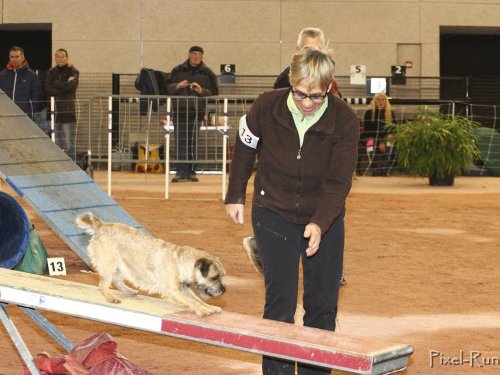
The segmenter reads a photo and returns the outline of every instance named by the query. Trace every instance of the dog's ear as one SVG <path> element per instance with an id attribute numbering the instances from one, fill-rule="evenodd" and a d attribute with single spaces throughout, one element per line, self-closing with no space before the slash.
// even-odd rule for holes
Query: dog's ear
<path id="1" fill-rule="evenodd" d="M 211 260 L 210 260 L 206 258 L 200 258 L 196 261 L 195 266 L 197 268 L 199 268 L 201 273 L 203 277 L 207 277 L 208 275 L 209 269 L 211 264 L 212 264 Z"/>
<path id="2" fill-rule="evenodd" d="M 214 256 L 214 263 L 215 265 L 218 269 L 221 276 L 225 275 L 226 273 L 225 269 L 220 258 L 218 256 Z"/>

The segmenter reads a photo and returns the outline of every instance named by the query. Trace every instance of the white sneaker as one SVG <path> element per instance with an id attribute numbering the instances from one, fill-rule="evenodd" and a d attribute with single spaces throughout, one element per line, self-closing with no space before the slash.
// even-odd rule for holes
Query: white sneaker
<path id="1" fill-rule="evenodd" d="M 260 253 L 258 248 L 254 237 L 245 237 L 243 240 L 243 246 L 252 266 L 257 273 L 262 276 L 263 274 L 263 270 L 261 260 Z"/>

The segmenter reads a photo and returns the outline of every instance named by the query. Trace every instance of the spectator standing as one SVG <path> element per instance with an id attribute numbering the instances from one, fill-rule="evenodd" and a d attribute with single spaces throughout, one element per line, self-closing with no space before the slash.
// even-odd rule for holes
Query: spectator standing
<path id="1" fill-rule="evenodd" d="M 31 119 L 35 119 L 35 113 L 43 106 L 43 94 L 40 82 L 36 74 L 29 66 L 28 62 L 25 58 L 24 49 L 18 46 L 14 46 L 9 49 L 9 61 L 6 68 L 0 72 L 0 89 L 6 93 L 8 97 L 12 99 L 24 113 L 28 115 Z"/>
<path id="2" fill-rule="evenodd" d="M 184 98 L 179 99 L 173 109 L 176 126 L 176 141 L 177 159 L 181 161 L 176 164 L 176 174 L 171 182 L 198 181 L 195 170 L 195 164 L 188 162 L 196 160 L 197 146 L 197 127 L 205 114 L 206 104 L 205 100 L 198 98 L 214 95 L 218 95 L 219 91 L 218 87 L 217 78 L 213 71 L 203 62 L 204 52 L 203 48 L 199 46 L 192 46 L 189 51 L 187 60 L 173 69 L 170 76 L 170 83 L 167 88 L 169 94 L 179 96 L 195 97 L 194 99 Z"/>
<path id="3" fill-rule="evenodd" d="M 311 46 L 321 48 L 327 47 L 327 44 L 325 42 L 324 32 L 319 28 L 307 27 L 300 31 L 298 38 L 296 48 L 296 52 L 307 46 Z M 273 88 L 276 89 L 282 88 L 286 88 L 290 87 L 290 83 L 289 78 L 290 67 L 288 66 L 283 70 L 277 78 L 274 84 Z M 342 98 L 337 82 L 334 80 L 332 84 L 331 91 L 332 93 L 340 98 Z"/>
<path id="4" fill-rule="evenodd" d="M 296 311 L 300 262 L 302 262 L 304 295 L 303 300 L 305 326 L 334 331 L 340 279 L 342 273 L 343 239 L 338 237 L 333 229 L 336 221 L 343 220 L 345 201 L 351 187 L 353 171 L 356 165 L 359 136 L 359 122 L 357 116 L 348 105 L 330 92 L 333 79 L 334 61 L 328 51 L 312 47 L 306 47 L 294 55 L 290 69 L 291 89 L 266 92 L 257 99 L 248 112 L 240 121 L 226 199 L 226 213 L 237 224 L 243 224 L 247 183 L 253 171 L 258 150 L 259 160 L 255 177 L 252 212 L 252 225 L 259 246 L 266 289 L 264 318 L 293 324 Z M 295 375 L 295 364 L 284 360 L 264 357 L 262 365 L 264 374 Z M 297 363 L 298 375 L 330 374 L 331 370 Z"/>
<path id="5" fill-rule="evenodd" d="M 394 156 L 391 151 L 392 147 L 390 140 L 393 136 L 385 130 L 385 125 L 395 122 L 395 115 L 391 108 L 390 101 L 385 93 L 376 93 L 373 97 L 363 118 L 363 127 L 361 135 L 361 144 L 369 155 L 371 159 L 371 163 L 369 167 L 372 171 L 372 176 L 388 176 L 389 169 L 393 162 Z"/>
<path id="6" fill-rule="evenodd" d="M 62 48 L 55 51 L 55 57 L 56 65 L 49 70 L 45 79 L 45 92 L 48 97 L 55 97 L 55 128 L 56 142 L 75 162 L 76 158 L 76 151 L 75 147 L 76 139 L 76 93 L 79 82 L 79 72 L 72 64 L 68 62 L 68 52 Z"/>

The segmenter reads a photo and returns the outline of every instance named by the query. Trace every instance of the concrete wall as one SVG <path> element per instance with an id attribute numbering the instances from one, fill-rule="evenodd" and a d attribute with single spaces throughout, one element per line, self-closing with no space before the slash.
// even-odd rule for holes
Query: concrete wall
<path id="1" fill-rule="evenodd" d="M 350 75 L 350 65 L 367 65 L 367 75 L 390 75 L 390 66 L 412 61 L 414 67 L 406 72 L 408 76 L 439 76 L 439 40 L 440 26 L 467 26 L 500 28 L 500 1 L 488 0 L 406 0 L 392 1 L 376 0 L 362 1 L 358 0 L 338 1 L 334 0 L 312 1 L 285 0 L 31 0 L 0 0 L 0 23 L 52 23 L 53 49 L 66 48 L 70 52 L 71 60 L 82 72 L 136 73 L 141 66 L 168 71 L 184 60 L 191 45 L 201 45 L 205 51 L 205 62 L 218 74 L 220 64 L 231 63 L 236 65 L 237 75 L 276 75 L 288 64 L 294 49 L 298 32 L 305 26 L 317 26 L 323 29 L 335 53 L 337 65 L 337 75 Z"/>

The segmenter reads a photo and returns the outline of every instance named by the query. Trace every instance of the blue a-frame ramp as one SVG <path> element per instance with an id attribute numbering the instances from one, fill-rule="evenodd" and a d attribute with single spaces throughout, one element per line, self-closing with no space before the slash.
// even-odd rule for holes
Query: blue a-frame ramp
<path id="1" fill-rule="evenodd" d="M 90 266 L 90 260 L 87 252 L 88 236 L 74 223 L 78 214 L 90 211 L 105 220 L 124 223 L 144 231 L 143 227 L 135 220 L 74 162 L 27 116 L 10 99 L 4 92 L 0 90 L 0 177 L 8 183 L 17 193 L 85 263 Z"/>

